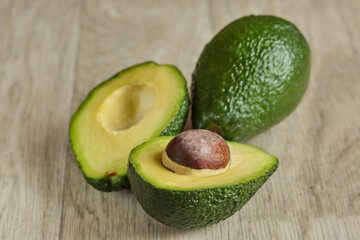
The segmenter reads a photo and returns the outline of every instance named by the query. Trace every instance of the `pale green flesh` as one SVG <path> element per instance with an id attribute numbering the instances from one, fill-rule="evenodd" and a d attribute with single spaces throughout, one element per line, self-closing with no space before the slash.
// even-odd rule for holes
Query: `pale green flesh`
<path id="1" fill-rule="evenodd" d="M 148 64 L 123 73 L 101 85 L 90 94 L 75 114 L 72 120 L 70 128 L 70 135 L 73 149 L 77 160 L 87 178 L 100 179 L 110 174 L 126 176 L 128 156 L 133 148 L 159 135 L 163 129 L 167 126 L 180 109 L 181 101 L 184 97 L 184 81 L 175 73 L 165 65 L 161 66 L 153 64 Z"/>
<path id="2" fill-rule="evenodd" d="M 277 164 L 277 159 L 258 148 L 239 143 L 227 142 L 230 148 L 231 160 L 231 164 L 228 170 L 218 175 L 206 177 L 199 177 L 177 174 L 164 167 L 161 162 L 161 155 L 167 144 L 173 137 L 158 137 L 136 148 L 131 155 L 130 160 L 138 173 L 144 180 L 161 189 L 186 190 L 210 188 L 218 187 L 241 183 L 253 179 L 257 178 L 264 174 L 271 168 Z"/>

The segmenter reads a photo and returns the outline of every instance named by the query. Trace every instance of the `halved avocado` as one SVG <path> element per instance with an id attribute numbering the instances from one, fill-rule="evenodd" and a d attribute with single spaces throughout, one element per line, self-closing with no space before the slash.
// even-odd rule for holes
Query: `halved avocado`
<path id="1" fill-rule="evenodd" d="M 169 65 L 159 65 L 153 62 L 147 62 L 126 69 L 94 88 L 88 95 L 73 115 L 70 125 L 70 137 L 72 148 L 85 179 L 98 190 L 105 191 L 116 191 L 128 186 L 128 181 L 126 177 L 129 153 L 134 147 L 159 135 L 175 135 L 181 131 L 187 117 L 189 102 L 188 92 L 185 78 L 176 67 Z"/>
<path id="2" fill-rule="evenodd" d="M 276 170 L 278 163 L 277 159 L 258 148 L 239 143 L 227 142 L 230 148 L 231 162 L 229 168 L 224 172 L 216 176 L 199 177 L 187 175 L 181 175 L 173 172 L 164 167 L 161 162 L 162 154 L 168 143 L 173 137 L 158 137 L 135 148 L 131 153 L 129 157 L 129 166 L 128 175 L 132 190 L 137 199 L 145 211 L 152 217 L 166 225 L 184 229 L 194 228 L 216 223 L 227 218 L 232 215 L 242 207 L 256 192 L 272 174 Z"/>

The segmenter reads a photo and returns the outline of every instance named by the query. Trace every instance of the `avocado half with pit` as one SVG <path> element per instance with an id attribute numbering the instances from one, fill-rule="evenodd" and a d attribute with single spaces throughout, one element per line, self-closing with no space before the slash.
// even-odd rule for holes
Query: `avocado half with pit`
<path id="1" fill-rule="evenodd" d="M 182 129 L 188 113 L 189 101 L 186 80 L 178 69 L 171 65 L 159 65 L 153 62 L 147 62 L 126 69 L 94 88 L 88 95 L 73 115 L 70 125 L 70 138 L 73 152 L 87 182 L 97 189 L 103 191 L 116 191 L 128 186 L 127 169 L 129 154 L 134 147 L 160 135 L 177 135 Z"/>
<path id="2" fill-rule="evenodd" d="M 266 153 L 262 149 L 239 143 L 227 142 L 230 150 L 231 160 L 228 167 L 223 171 L 214 174 L 214 170 L 204 169 L 200 170 L 184 171 L 184 165 L 179 170 L 187 174 L 179 174 L 165 167 L 163 154 L 169 143 L 174 137 L 162 136 L 151 140 L 135 148 L 131 153 L 129 157 L 129 164 L 128 175 L 133 194 L 134 194 L 144 210 L 152 217 L 166 225 L 186 229 L 194 228 L 216 223 L 229 217 L 242 208 L 243 205 L 248 201 L 273 173 L 276 169 L 279 161 L 274 157 Z M 209 172 L 208 176 L 204 176 L 203 170 Z M 200 148 L 202 152 L 206 152 L 207 148 Z"/>

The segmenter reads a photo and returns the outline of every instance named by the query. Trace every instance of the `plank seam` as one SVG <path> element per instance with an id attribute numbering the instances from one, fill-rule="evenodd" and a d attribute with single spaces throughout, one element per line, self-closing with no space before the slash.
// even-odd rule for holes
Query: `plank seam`
<path id="1" fill-rule="evenodd" d="M 79 41 L 80 36 L 81 20 L 82 11 L 84 3 L 84 1 L 83 0 L 79 0 L 77 6 L 77 16 L 76 23 L 77 25 L 75 39 L 76 43 L 75 44 L 75 55 L 73 63 L 73 72 L 72 76 L 73 78 L 72 85 L 73 83 L 72 90 L 70 101 L 70 115 L 72 112 L 72 104 L 74 97 L 75 89 L 76 73 L 79 51 L 79 45 L 80 39 Z M 69 158 L 71 154 L 71 150 L 69 150 L 70 144 L 68 142 L 67 147 L 68 151 L 66 156 L 63 174 L 63 183 L 61 207 L 59 231 L 58 240 L 62 239 L 64 223 L 64 215 L 63 215 L 65 191 L 65 186 L 67 163 Z"/>

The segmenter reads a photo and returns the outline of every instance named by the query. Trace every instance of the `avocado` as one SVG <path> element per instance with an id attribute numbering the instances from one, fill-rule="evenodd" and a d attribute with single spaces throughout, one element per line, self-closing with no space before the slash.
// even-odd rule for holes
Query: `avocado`
<path id="1" fill-rule="evenodd" d="M 231 161 L 230 165 L 226 171 L 217 175 L 202 177 L 190 175 L 182 175 L 171 171 L 162 165 L 162 155 L 166 147 L 173 137 L 169 136 L 161 136 L 153 139 L 133 149 L 129 157 L 129 162 L 128 177 L 131 185 L 132 191 L 142 207 L 149 215 L 166 225 L 186 229 L 194 228 L 216 223 L 229 217 L 241 208 L 256 192 L 272 174 L 276 170 L 278 163 L 277 159 L 258 148 L 239 143 L 231 142 L 227 142 L 230 149 Z"/>
<path id="2" fill-rule="evenodd" d="M 97 189 L 103 191 L 116 191 L 128 186 L 127 174 L 128 157 L 131 150 L 136 146 L 157 136 L 164 135 L 176 135 L 181 131 L 187 117 L 189 102 L 186 80 L 176 67 L 169 65 L 159 65 L 153 62 L 146 62 L 141 64 L 125 69 L 93 89 L 81 104 L 73 116 L 70 123 L 70 139 L 73 151 L 80 168 L 87 182 Z"/>
<path id="3" fill-rule="evenodd" d="M 226 139 L 232 141 L 240 141 L 251 137 L 265 130 L 278 123 L 292 112 L 300 101 L 307 87 L 308 83 L 311 63 L 309 46 L 301 32 L 291 23 L 283 19 L 272 16 L 247 16 L 234 21 L 221 30 L 205 47 L 198 61 L 193 75 L 192 88 L 192 119 L 193 127 L 211 130 L 220 134 Z"/>

